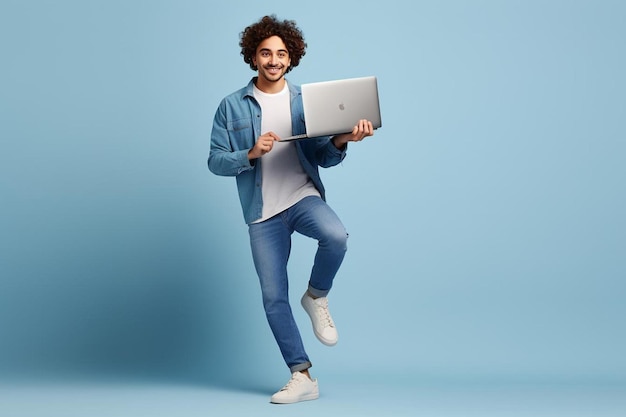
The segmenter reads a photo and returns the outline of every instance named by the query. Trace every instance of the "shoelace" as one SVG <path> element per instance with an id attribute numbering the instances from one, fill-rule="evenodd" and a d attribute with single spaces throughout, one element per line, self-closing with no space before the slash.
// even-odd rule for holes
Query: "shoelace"
<path id="1" fill-rule="evenodd" d="M 282 391 L 288 391 L 294 388 L 302 382 L 302 380 L 293 375 L 291 379 L 288 382 L 281 390 Z"/>
<path id="2" fill-rule="evenodd" d="M 323 327 L 334 327 L 334 323 L 330 315 L 328 308 L 328 300 L 325 298 L 320 298 L 315 300 L 315 302 L 319 308 L 317 309 L 318 317 Z"/>

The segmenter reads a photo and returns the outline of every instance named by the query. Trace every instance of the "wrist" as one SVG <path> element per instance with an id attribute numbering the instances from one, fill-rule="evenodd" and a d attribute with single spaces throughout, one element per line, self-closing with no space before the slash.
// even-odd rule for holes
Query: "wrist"
<path id="1" fill-rule="evenodd" d="M 347 141 L 346 140 L 342 140 L 341 136 L 334 136 L 331 140 L 336 148 L 341 150 L 344 149 L 347 143 Z"/>

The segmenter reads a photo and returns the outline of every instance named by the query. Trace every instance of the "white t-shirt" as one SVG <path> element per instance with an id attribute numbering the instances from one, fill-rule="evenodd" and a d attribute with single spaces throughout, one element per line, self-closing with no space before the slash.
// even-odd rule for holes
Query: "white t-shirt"
<path id="1" fill-rule="evenodd" d="M 315 187 L 311 180 L 302 167 L 298 157 L 295 142 L 275 142 L 271 151 L 261 157 L 263 210 L 261 219 L 252 223 L 257 223 L 268 219 L 292 206 L 302 199 L 308 196 L 320 196 L 319 192 Z M 262 113 L 261 133 L 272 131 L 280 137 L 287 137 L 292 135 L 290 100 L 290 94 L 286 83 L 282 92 L 271 94 L 265 93 L 254 86 L 254 96 L 260 105 Z"/>

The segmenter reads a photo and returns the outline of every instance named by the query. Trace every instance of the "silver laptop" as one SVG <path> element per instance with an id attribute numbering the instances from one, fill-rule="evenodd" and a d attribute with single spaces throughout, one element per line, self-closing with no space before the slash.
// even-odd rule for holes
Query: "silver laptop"
<path id="1" fill-rule="evenodd" d="M 296 135 L 281 139 L 281 141 L 289 141 L 351 132 L 360 119 L 366 119 L 372 122 L 374 129 L 382 127 L 376 76 L 365 77 L 302 84 L 301 88 L 302 94 L 304 117 L 306 126 L 306 134 Z"/>

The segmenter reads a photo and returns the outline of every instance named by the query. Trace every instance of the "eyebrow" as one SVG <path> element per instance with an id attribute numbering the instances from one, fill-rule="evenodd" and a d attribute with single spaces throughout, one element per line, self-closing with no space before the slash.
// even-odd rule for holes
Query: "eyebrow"
<path id="1" fill-rule="evenodd" d="M 259 50 L 259 52 L 263 52 L 267 51 L 268 52 L 273 52 L 268 48 L 263 48 Z M 275 52 L 284 52 L 288 53 L 288 51 L 284 49 L 280 49 Z"/>

